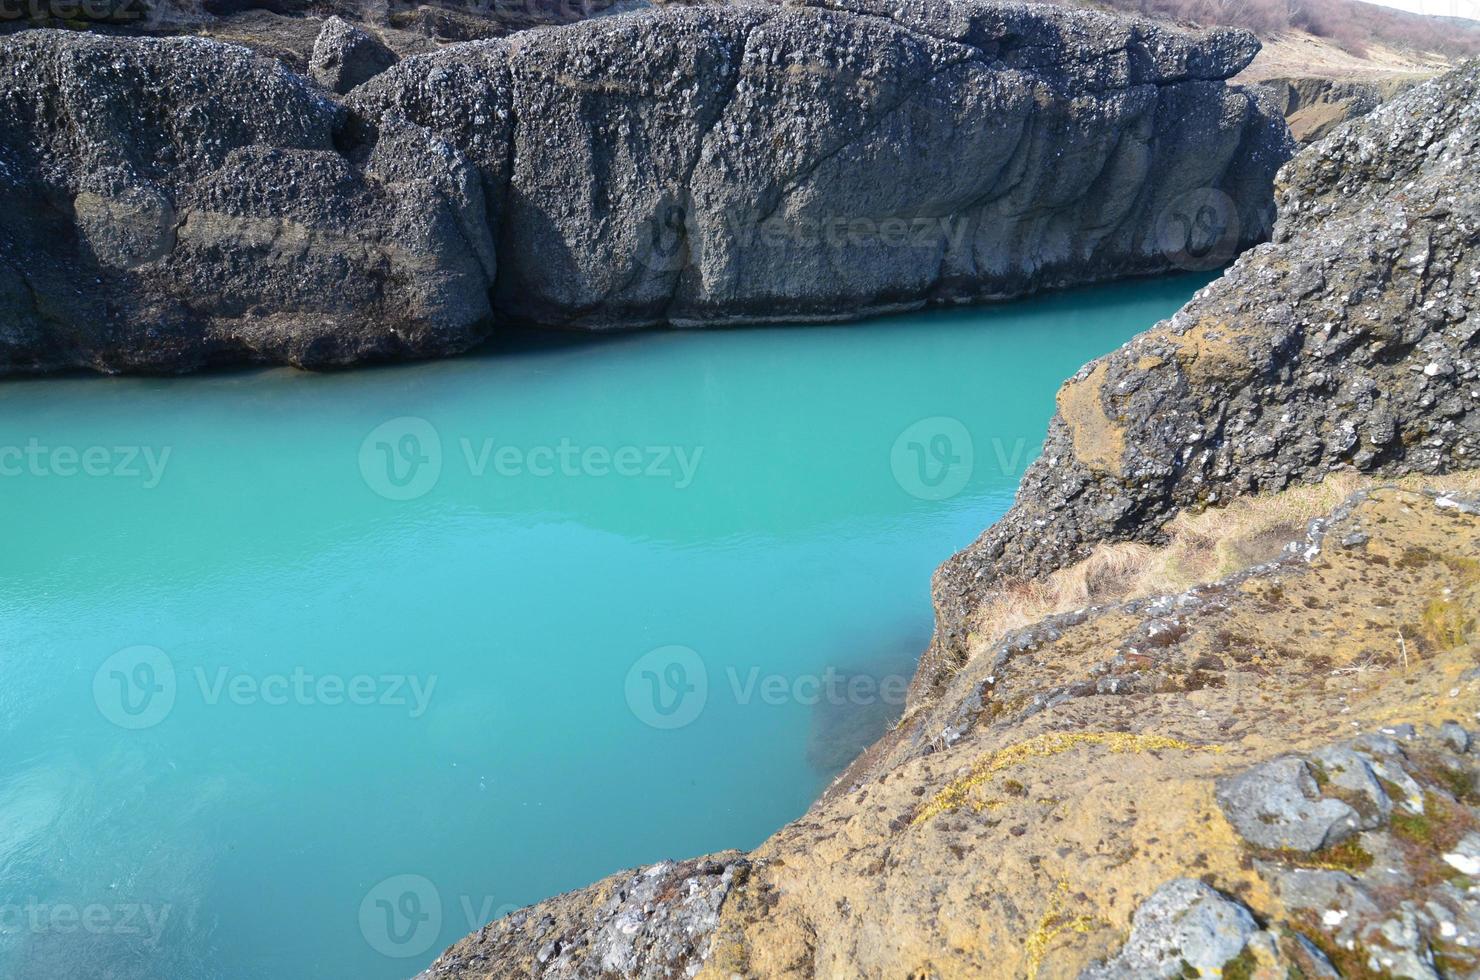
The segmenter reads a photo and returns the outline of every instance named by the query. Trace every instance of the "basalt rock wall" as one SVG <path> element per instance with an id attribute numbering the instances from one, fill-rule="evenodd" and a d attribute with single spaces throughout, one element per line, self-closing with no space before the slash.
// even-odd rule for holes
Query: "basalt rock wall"
<path id="1" fill-rule="evenodd" d="M 1156 272 L 1185 264 L 1191 213 L 1215 216 L 1208 248 L 1223 258 L 1268 233 L 1273 173 L 1290 151 L 1281 117 L 1265 95 L 1224 84 L 1258 49 L 1245 32 L 1190 33 L 1080 10 L 973 2 L 882 4 L 852 1 L 663 8 L 459 45 L 405 60 L 340 99 L 273 61 L 202 39 L 146 39 L 28 30 L 0 42 L 0 371 L 186 371 L 214 363 L 264 361 L 319 367 L 460 353 L 508 321 L 593 329 L 852 318 L 885 311 L 1009 297 L 1048 287 Z"/>

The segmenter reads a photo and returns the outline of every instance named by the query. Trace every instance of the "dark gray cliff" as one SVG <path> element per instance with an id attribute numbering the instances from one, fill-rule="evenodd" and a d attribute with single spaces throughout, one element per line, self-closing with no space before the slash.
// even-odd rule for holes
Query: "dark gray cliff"
<path id="1" fill-rule="evenodd" d="M 530 32 L 410 58 L 352 92 L 342 105 L 301 77 L 237 48 L 196 40 L 130 39 L 35 31 L 0 40 L 0 277 L 0 370 L 180 371 L 233 360 L 321 366 L 456 353 L 479 343 L 504 319 L 595 329 L 861 317 L 874 312 L 1014 296 L 1037 289 L 1217 261 L 1267 233 L 1273 176 L 1290 142 L 1275 107 L 1223 82 L 1250 60 L 1258 44 L 1244 32 L 1187 33 L 1091 12 L 974 2 L 883 5 L 856 1 L 661 9 Z M 1199 211 L 1216 220 L 1190 251 L 1186 229 Z"/>
<path id="2" fill-rule="evenodd" d="M 480 180 L 453 151 L 423 129 L 387 125 L 373 151 L 353 165 L 333 142 L 344 111 L 298 76 L 231 46 L 195 39 L 163 42 L 35 31 L 0 43 L 0 352 L 0 370 L 14 372 L 85 366 L 106 370 L 182 371 L 221 361 L 267 360 L 309 365 L 347 364 L 375 357 L 432 355 L 467 348 L 483 337 L 494 267 Z"/>
<path id="3" fill-rule="evenodd" d="M 1270 180 L 1288 150 L 1278 113 L 1222 82 L 1254 56 L 1257 42 L 1242 33 L 1184 34 L 1089 13 L 1041 7 L 971 3 L 885 5 L 855 0 L 848 4 L 757 4 L 673 10 L 604 20 L 415 58 L 356 92 L 350 103 L 367 120 L 402 117 L 444 134 L 484 170 L 502 261 L 495 308 L 535 323 L 598 328 L 837 319 L 924 305 L 1003 298 L 1041 288 L 1172 268 L 1163 232 L 1198 193 L 1218 200 L 1228 231 L 1223 259 L 1268 231 Z"/>
<path id="4" fill-rule="evenodd" d="M 934 585 L 938 632 L 915 691 L 927 693 L 965 652 L 967 614 L 988 591 L 1010 580 L 1039 576 L 1082 558 L 1096 541 L 1156 538 L 1177 511 L 1320 479 L 1338 468 L 1387 475 L 1448 472 L 1480 465 L 1480 192 L 1472 174 L 1480 152 L 1480 62 L 1475 62 L 1348 123 L 1295 158 L 1280 174 L 1275 240 L 1250 251 L 1170 320 L 1082 370 L 1062 390 L 1043 456 L 1026 475 L 1011 513 L 938 571 Z"/>

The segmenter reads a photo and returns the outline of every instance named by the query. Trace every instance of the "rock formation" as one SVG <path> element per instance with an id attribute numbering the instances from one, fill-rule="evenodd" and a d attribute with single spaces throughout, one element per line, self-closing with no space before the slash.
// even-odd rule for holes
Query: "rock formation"
<path id="1" fill-rule="evenodd" d="M 920 723 L 948 740 L 896 745 L 755 851 L 639 869 L 493 922 L 445 952 L 421 979 L 660 977 L 1084 977 L 1088 980 L 1203 977 L 1471 976 L 1480 964 L 1480 757 L 1474 753 L 1480 697 L 1480 497 L 1379 489 L 1356 496 L 1278 558 L 1216 583 L 1059 616 L 965 665 Z"/>
<path id="2" fill-rule="evenodd" d="M 1274 90 L 1293 138 L 1302 145 L 1313 143 L 1325 137 L 1343 122 L 1368 114 L 1380 105 L 1421 81 L 1419 77 L 1399 75 L 1395 77 L 1369 81 L 1345 80 L 1309 76 L 1269 79 L 1261 83 Z"/>
<path id="3" fill-rule="evenodd" d="M 1124 539 L 1154 540 L 1177 511 L 1322 478 L 1337 468 L 1389 475 L 1412 472 L 1436 474 L 1480 465 L 1480 190 L 1469 174 L 1480 154 L 1480 62 L 1413 90 L 1303 152 L 1282 171 L 1278 183 L 1279 218 L 1272 243 L 1254 248 L 1170 320 L 1086 367 L 1061 391 L 1043 456 L 1027 473 L 1013 511 L 936 574 L 937 637 L 915 688 L 921 696 L 966 653 L 972 610 L 1002 582 L 1041 575 L 1082 558 L 1096 541 Z"/>
<path id="4" fill-rule="evenodd" d="M 335 102 L 280 65 L 198 39 L 130 39 L 35 31 L 0 40 L 0 186 L 16 205 L 0 216 L 0 370 L 182 371 L 226 361 L 281 361 L 308 366 L 455 353 L 478 343 L 503 319 L 591 329 L 849 318 L 884 311 L 1015 296 L 1036 289 L 1159 271 L 1189 262 L 1189 228 L 1207 211 L 1194 261 L 1215 263 L 1268 232 L 1272 174 L 1288 153 L 1288 138 L 1274 106 L 1223 82 L 1251 59 L 1258 43 L 1242 31 L 1188 33 L 1091 12 L 1015 5 L 805 1 L 642 11 L 449 48 L 402 62 Z"/>
<path id="5" fill-rule="evenodd" d="M 1480 493 L 1381 486 L 1358 492 L 1273 554 L 1259 554 L 1220 513 L 1270 515 L 1247 532 L 1262 548 L 1311 481 L 1336 471 L 1476 487 L 1476 207 L 1466 174 L 1480 135 L 1475 64 L 1340 129 L 1284 169 L 1275 243 L 1257 248 L 1168 322 L 1084 370 L 1063 389 L 1046 459 L 1027 476 L 1012 515 L 942 571 L 947 642 L 923 668 L 910 712 L 804 815 L 754 851 L 636 870 L 491 923 L 442 954 L 422 979 L 811 976 L 1173 978 L 1461 977 L 1480 971 Z M 1067 608 L 1019 630 L 982 614 L 1006 584 L 1089 568 L 1114 542 L 1137 541 L 1141 566 L 1169 560 L 1168 522 L 1234 499 L 1197 531 L 1207 552 L 1252 555 L 1247 568 L 1185 589 Z"/>
<path id="6" fill-rule="evenodd" d="M 110 370 L 180 371 L 226 361 L 277 360 L 300 364 L 346 364 L 371 358 L 426 355 L 466 348 L 482 339 L 494 266 L 481 180 L 463 159 L 423 129 L 391 123 L 355 165 L 334 144 L 345 111 L 302 78 L 236 47 L 195 39 L 162 41 L 31 31 L 0 43 L 0 183 L 8 206 L 0 220 L 0 369 L 19 372 L 81 366 Z"/>
<path id="7" fill-rule="evenodd" d="M 310 75 L 317 82 L 336 94 L 346 94 L 351 90 L 392 67 L 399 59 L 384 43 L 366 31 L 337 17 L 331 17 L 325 24 L 315 43 L 310 63 Z"/>

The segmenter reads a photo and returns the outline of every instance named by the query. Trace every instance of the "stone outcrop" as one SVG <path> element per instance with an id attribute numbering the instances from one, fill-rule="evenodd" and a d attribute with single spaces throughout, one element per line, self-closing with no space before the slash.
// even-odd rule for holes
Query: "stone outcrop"
<path id="1" fill-rule="evenodd" d="M 33 31 L 0 42 L 0 185 L 17 206 L 0 213 L 0 370 L 181 371 L 227 361 L 282 361 L 311 367 L 462 352 L 504 320 L 596 329 L 846 318 L 891 310 L 1010 297 L 1041 288 L 1154 272 L 1186 264 L 1192 213 L 1212 209 L 1212 262 L 1267 233 L 1272 175 L 1289 151 L 1279 114 L 1256 93 L 1223 83 L 1253 57 L 1258 43 L 1241 31 L 1191 33 L 1084 11 L 979 2 L 882 4 L 875 0 L 802 1 L 653 9 L 459 46 L 405 60 L 333 102 L 281 65 L 196 39 L 132 39 Z"/>
<path id="2" fill-rule="evenodd" d="M 1472 976 L 1480 965 L 1480 765 L 1475 721 L 1480 695 L 1480 497 L 1380 488 L 1354 496 L 1274 559 L 1188 591 L 1081 610 L 1035 626 L 1032 640 L 968 661 L 933 705 L 801 818 L 751 853 L 638 870 L 496 921 L 446 951 L 422 980 L 635 976 L 721 978 L 902 977 L 1083 977 L 1087 980 L 1206 977 Z"/>
<path id="3" fill-rule="evenodd" d="M 1309 807 L 1344 807 L 1362 815 L 1363 832 L 1342 837 L 1343 842 L 1271 852 L 1261 838 L 1297 828 L 1302 819 L 1288 820 L 1278 787 L 1267 798 L 1254 793 L 1236 802 L 1219 795 L 1220 806 L 1251 851 L 1254 868 L 1282 911 L 1261 931 L 1247 907 L 1201 882 L 1179 879 L 1164 885 L 1136 911 L 1129 941 L 1116 957 L 1081 974 L 1081 980 L 1183 975 L 1182 962 L 1213 975 L 1302 977 L 1396 976 L 1425 980 L 1472 975 L 1480 964 L 1480 891 L 1471 883 L 1480 866 L 1480 804 L 1469 730 L 1452 721 L 1435 729 L 1400 723 L 1299 756 L 1282 757 L 1232 779 L 1258 782 L 1274 766 L 1300 766 L 1320 779 L 1303 789 L 1302 801 Z"/>
<path id="4" fill-rule="evenodd" d="M 1061 390 L 1042 459 L 1028 471 L 1012 512 L 939 570 L 933 583 L 938 632 L 915 685 L 915 697 L 926 697 L 971 647 L 971 611 L 1003 583 L 1042 575 L 1080 559 L 1099 540 L 1157 540 L 1165 523 L 1180 511 L 1321 478 L 1338 468 L 1378 474 L 1437 473 L 1477 466 L 1480 455 L 1480 190 L 1470 173 L 1480 153 L 1480 66 L 1480 61 L 1405 94 L 1301 153 L 1280 172 L 1275 240 L 1250 251 L 1170 320 L 1082 370 Z"/>
<path id="5" fill-rule="evenodd" d="M 342 95 L 392 67 L 400 59 L 384 43 L 367 31 L 337 17 L 331 17 L 324 25 L 315 43 L 310 62 L 310 74 L 313 79 L 331 91 Z"/>
<path id="6" fill-rule="evenodd" d="M 1301 146 L 1320 141 L 1343 122 L 1368 114 L 1380 105 L 1417 84 L 1421 78 L 1400 75 L 1395 77 L 1368 81 L 1334 79 L 1310 76 L 1268 79 L 1262 83 L 1274 91 L 1293 137 Z"/>
<path id="7" fill-rule="evenodd" d="M 1190 35 L 1086 12 L 976 3 L 887 5 L 818 2 L 685 8 L 615 18 L 414 59 L 356 93 L 350 104 L 367 120 L 401 117 L 446 135 L 484 171 L 490 200 L 502 200 L 497 310 L 522 321 L 597 329 L 789 320 L 833 320 L 927 305 L 1009 297 L 1040 288 L 1171 268 L 1175 260 L 1159 232 L 1198 193 L 1216 196 L 1229 230 L 1228 252 L 1263 235 L 1270 218 L 1262 191 L 1287 149 L 1276 115 L 1248 93 L 1222 84 L 1258 50 L 1251 36 L 1235 32 Z M 479 123 L 461 110 L 469 103 L 486 107 Z"/>
<path id="8" fill-rule="evenodd" d="M 518 911 L 480 932 L 475 942 L 442 957 L 436 975 L 480 975 L 492 971 L 498 975 L 561 977 L 611 976 L 641 980 L 669 980 L 674 977 L 693 976 L 709 955 L 721 908 L 733 889 L 747 881 L 750 863 L 736 851 L 681 863 L 665 862 L 614 876 L 588 890 Z"/>
<path id="9" fill-rule="evenodd" d="M 0 187 L 8 206 L 0 217 L 0 371 L 35 371 L 77 366 L 109 370 L 180 371 L 228 361 L 269 360 L 312 366 L 346 364 L 381 357 L 421 356 L 468 348 L 483 338 L 495 265 L 481 180 L 457 153 L 422 128 L 387 124 L 376 144 L 353 163 L 335 145 L 345 111 L 300 76 L 238 48 L 198 39 L 160 41 L 31 31 L 0 43 Z"/>

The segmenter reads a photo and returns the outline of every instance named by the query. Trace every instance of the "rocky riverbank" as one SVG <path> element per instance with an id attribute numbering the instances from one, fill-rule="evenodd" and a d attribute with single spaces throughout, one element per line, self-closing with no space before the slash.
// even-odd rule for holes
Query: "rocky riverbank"
<path id="1" fill-rule="evenodd" d="M 265 361 L 320 367 L 466 351 L 507 320 L 586 330 L 839 319 L 933 305 L 1002 299 L 1046 288 L 1218 262 L 1269 233 L 1272 177 L 1291 145 L 1269 93 L 1226 84 L 1258 51 L 1252 35 L 1229 30 L 1194 33 L 1082 10 L 973 2 L 885 7 L 873 0 L 807 0 L 651 10 L 455 46 L 401 61 L 342 97 L 335 94 L 397 59 L 339 26 L 309 58 L 320 86 L 276 60 L 197 38 L 155 40 L 30 30 L 0 40 L 0 185 L 12 206 L 0 215 L 0 373 L 64 370 L 181 372 L 219 363 Z"/>
<path id="2" fill-rule="evenodd" d="M 906 976 L 1259 977 L 1473 976 L 1480 967 L 1480 501 L 1474 469 L 1480 449 L 1475 189 L 1465 175 L 1480 148 L 1480 63 L 1413 91 L 1337 131 L 1283 169 L 1274 242 L 1254 250 L 1171 320 L 1083 370 L 1063 388 L 1044 459 L 1025 478 L 1014 512 L 937 575 L 938 638 L 917 679 L 909 714 L 809 811 L 756 850 L 631 871 L 492 923 L 444 953 L 425 978 Z M 1141 571 L 1176 563 L 1190 537 L 1203 553 L 1238 558 L 1241 570 L 1161 593 L 1111 581 L 1118 563 Z M 1095 600 L 1014 630 L 1002 616 L 1033 589 L 1075 574 Z M 1308 503 L 1306 485 L 1331 476 L 1372 483 L 1302 531 L 1281 531 Z"/>
<path id="3" fill-rule="evenodd" d="M 1084 557 L 1097 541 L 1156 540 L 1178 511 L 1321 478 L 1339 468 L 1375 474 L 1437 473 L 1473 467 L 1480 458 L 1480 261 L 1480 191 L 1468 175 L 1480 146 L 1480 62 L 1425 84 L 1304 151 L 1281 172 L 1277 189 L 1280 214 L 1273 242 L 1253 249 L 1170 320 L 1084 369 L 1063 388 L 1042 458 L 1027 474 L 1012 512 L 938 572 L 934 587 L 938 634 L 916 686 L 921 697 L 971 649 L 972 614 L 988 594 L 1015 579 L 1039 577 Z"/>

